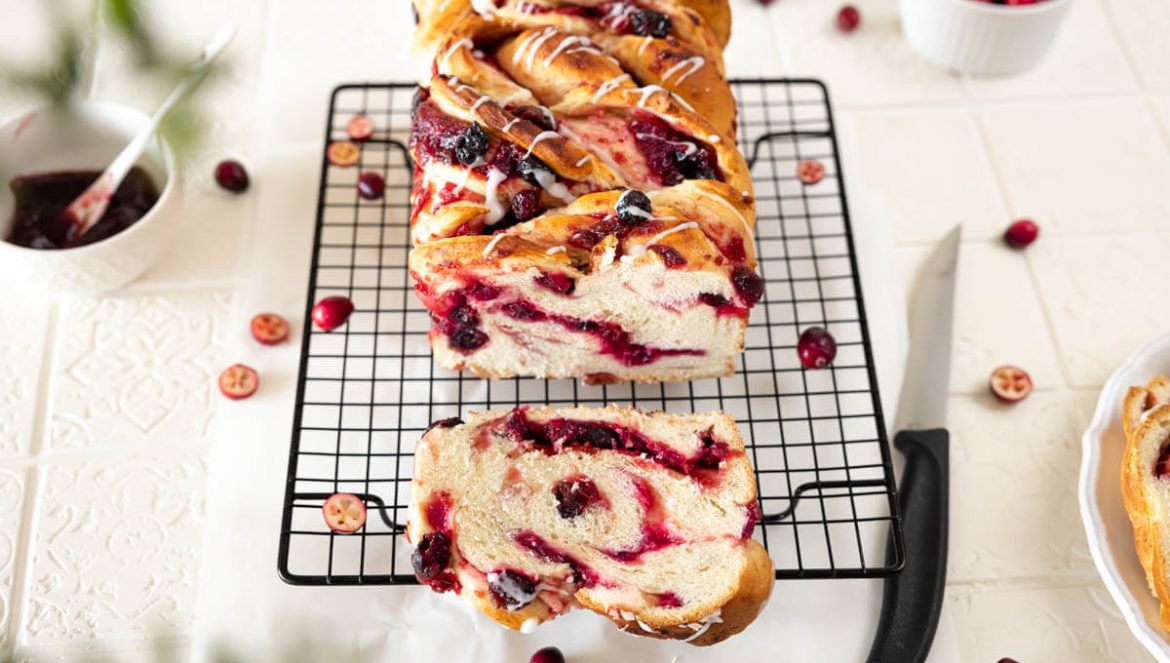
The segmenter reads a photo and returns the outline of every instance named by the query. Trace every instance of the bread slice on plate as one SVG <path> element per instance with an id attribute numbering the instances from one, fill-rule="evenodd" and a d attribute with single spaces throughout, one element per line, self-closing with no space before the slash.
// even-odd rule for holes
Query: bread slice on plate
<path id="1" fill-rule="evenodd" d="M 518 408 L 508 412 L 472 413 L 465 424 L 457 419 L 435 423 L 417 445 L 406 535 L 416 548 L 411 560 L 418 578 L 437 592 L 457 594 L 503 626 L 527 632 L 573 608 L 586 608 L 611 619 L 621 630 L 638 635 L 710 646 L 743 630 L 756 618 L 771 593 L 775 568 L 762 545 L 750 537 L 760 515 L 753 476 L 735 420 L 724 414 L 646 414 L 630 408 Z"/>
<path id="2" fill-rule="evenodd" d="M 1134 388 L 1126 396 L 1123 414 L 1127 444 L 1122 466 L 1122 486 L 1126 509 L 1134 528 L 1135 546 L 1152 594 L 1159 600 L 1162 625 L 1170 630 L 1170 518 L 1170 403 L 1162 400 L 1167 378 L 1155 378 L 1146 389 Z"/>

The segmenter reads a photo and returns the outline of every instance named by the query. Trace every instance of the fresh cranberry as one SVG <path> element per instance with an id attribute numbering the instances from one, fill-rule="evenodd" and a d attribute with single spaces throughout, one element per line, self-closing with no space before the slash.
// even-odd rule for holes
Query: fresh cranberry
<path id="1" fill-rule="evenodd" d="M 469 165 L 480 159 L 487 151 L 490 144 L 489 138 L 482 128 L 478 123 L 472 123 L 460 135 L 455 148 L 455 156 L 461 163 Z"/>
<path id="2" fill-rule="evenodd" d="M 225 160 L 218 163 L 215 169 L 215 179 L 219 186 L 228 191 L 235 193 L 241 193 L 248 189 L 250 181 L 246 170 L 242 164 L 236 160 Z"/>
<path id="3" fill-rule="evenodd" d="M 821 162 L 814 160 L 802 160 L 797 167 L 797 177 L 804 185 L 812 185 L 818 183 L 823 179 L 825 172 L 825 167 Z"/>
<path id="4" fill-rule="evenodd" d="M 426 433 L 436 428 L 451 428 L 462 424 L 465 422 L 459 417 L 452 417 L 438 420 L 431 423 L 426 430 Z"/>
<path id="5" fill-rule="evenodd" d="M 358 142 L 363 142 L 369 140 L 373 135 L 375 131 L 375 124 L 369 116 L 364 114 L 354 115 L 347 123 L 346 131 L 351 140 Z"/>
<path id="6" fill-rule="evenodd" d="M 562 273 L 544 273 L 534 278 L 534 282 L 539 286 L 563 295 L 571 295 L 575 289 L 575 283 L 572 278 Z"/>
<path id="7" fill-rule="evenodd" d="M 552 170 L 545 163 L 535 156 L 530 155 L 524 158 L 519 162 L 517 170 L 522 178 L 526 181 L 536 186 L 541 186 L 540 179 L 547 177 L 545 174 L 552 175 Z"/>
<path id="8" fill-rule="evenodd" d="M 750 306 L 755 304 L 763 297 L 765 290 L 763 279 L 751 269 L 744 265 L 738 265 L 733 269 L 731 280 L 736 291 L 743 300 Z"/>
<path id="9" fill-rule="evenodd" d="M 593 481 L 581 474 L 558 482 L 553 487 L 553 492 L 557 502 L 557 511 L 562 518 L 569 519 L 574 518 L 582 514 L 592 505 L 601 503 L 603 499 L 599 490 Z"/>
<path id="10" fill-rule="evenodd" d="M 514 116 L 524 119 L 532 123 L 546 131 L 556 131 L 555 118 L 551 112 L 541 106 L 523 105 L 515 108 L 511 111 Z"/>
<path id="11" fill-rule="evenodd" d="M 1157 478 L 1162 478 L 1170 474 L 1170 445 L 1165 446 L 1167 447 L 1162 448 L 1155 464 L 1154 469 L 1154 476 Z"/>
<path id="12" fill-rule="evenodd" d="M 1029 375 L 1022 369 L 1009 365 L 997 367 L 993 372 L 989 380 L 989 387 L 995 397 L 1004 403 L 1014 403 L 1022 400 L 1030 394 L 1033 388 L 1033 384 Z"/>
<path id="13" fill-rule="evenodd" d="M 412 566 L 417 577 L 421 581 L 431 580 L 437 576 L 447 567 L 450 557 L 451 543 L 449 538 L 441 532 L 429 532 L 422 537 L 411 557 Z"/>
<path id="14" fill-rule="evenodd" d="M 257 391 L 259 384 L 259 377 L 255 370 L 242 364 L 235 364 L 224 370 L 218 378 L 218 385 L 222 394 L 231 400 L 241 400 L 250 397 Z"/>
<path id="15" fill-rule="evenodd" d="M 629 19 L 630 28 L 636 35 L 664 38 L 670 34 L 672 26 L 670 16 L 651 10 L 645 9 L 633 13 Z"/>
<path id="16" fill-rule="evenodd" d="M 562 653 L 558 648 L 549 646 L 541 649 L 535 652 L 531 657 L 529 663 L 565 663 L 566 659 Z"/>
<path id="17" fill-rule="evenodd" d="M 638 226 L 652 217 L 652 204 L 650 199 L 640 191 L 629 189 L 622 193 L 615 204 L 615 211 L 619 219 L 628 226 Z"/>
<path id="18" fill-rule="evenodd" d="M 660 257 L 667 268 L 672 269 L 680 267 L 685 265 L 687 261 L 678 251 L 670 247 L 659 244 L 654 244 L 648 248 Z"/>
<path id="19" fill-rule="evenodd" d="M 327 526 L 335 533 L 347 534 L 355 532 L 364 525 L 367 515 L 366 507 L 361 499 L 351 494 L 339 493 L 333 495 L 327 499 L 322 508 L 323 513 Z"/>
<path id="20" fill-rule="evenodd" d="M 328 332 L 332 331 L 345 323 L 354 310 L 354 305 L 348 298 L 341 296 L 331 296 L 318 301 L 314 306 L 311 313 L 312 320 L 322 330 Z"/>
<path id="21" fill-rule="evenodd" d="M 333 165 L 339 167 L 351 167 L 355 165 L 360 161 L 361 153 L 361 148 L 353 142 L 347 141 L 336 141 L 327 146 L 327 159 Z"/>
<path id="22" fill-rule="evenodd" d="M 1004 234 L 1004 241 L 1010 246 L 1016 248 L 1022 248 L 1027 246 L 1034 242 L 1037 238 L 1039 233 L 1039 229 L 1036 223 L 1030 219 L 1021 219 L 1012 223 L 1006 230 Z"/>
<path id="23" fill-rule="evenodd" d="M 1000 659 L 997 663 L 1019 663 L 1015 659 L 1006 657 Z M 997 3 L 995 4 L 999 4 L 1001 3 Z"/>
<path id="24" fill-rule="evenodd" d="M 497 606 L 512 611 L 520 609 L 532 602 L 537 595 L 536 582 L 527 576 L 513 570 L 507 569 L 502 571 L 488 574 L 488 590 Z"/>
<path id="25" fill-rule="evenodd" d="M 385 189 L 385 183 L 383 177 L 376 172 L 368 171 L 363 173 L 358 177 L 356 185 L 357 191 L 360 197 L 367 200 L 376 200 L 383 197 Z"/>
<path id="26" fill-rule="evenodd" d="M 809 369 L 819 369 L 827 367 L 835 358 L 837 351 L 837 345 L 835 340 L 827 330 L 821 327 L 814 326 L 806 329 L 799 337 L 797 348 L 798 355 L 803 366 Z"/>
<path id="27" fill-rule="evenodd" d="M 525 221 L 534 217 L 539 213 L 540 191 L 536 189 L 529 189 L 518 192 L 513 196 L 510 204 L 512 216 L 516 221 Z"/>
<path id="28" fill-rule="evenodd" d="M 284 318 L 276 314 L 268 313 L 262 313 L 253 317 L 250 324 L 251 333 L 256 341 L 264 345 L 277 345 L 287 340 L 289 336 L 289 324 Z"/>
<path id="29" fill-rule="evenodd" d="M 845 5 L 839 11 L 836 18 L 836 22 L 838 27 L 842 32 L 849 33 L 854 31 L 859 25 L 861 19 L 859 11 L 854 5 Z"/>

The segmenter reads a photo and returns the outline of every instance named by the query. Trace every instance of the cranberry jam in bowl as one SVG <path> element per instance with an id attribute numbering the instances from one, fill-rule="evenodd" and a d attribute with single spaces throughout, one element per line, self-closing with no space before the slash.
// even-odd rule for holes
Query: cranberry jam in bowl
<path id="1" fill-rule="evenodd" d="M 39 289 L 47 293 L 71 292 L 100 293 L 124 286 L 143 274 L 165 250 L 176 229 L 172 211 L 177 193 L 175 158 L 166 144 L 156 139 L 117 189 L 106 212 L 84 236 L 70 240 L 60 213 L 89 186 L 129 141 L 148 123 L 148 118 L 136 110 L 115 104 L 82 102 L 68 109 L 44 108 L 13 119 L 0 127 L 0 284 Z"/>

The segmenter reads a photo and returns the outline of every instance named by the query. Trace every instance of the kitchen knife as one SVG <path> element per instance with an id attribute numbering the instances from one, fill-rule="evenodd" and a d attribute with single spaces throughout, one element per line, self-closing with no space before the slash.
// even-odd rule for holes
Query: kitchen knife
<path id="1" fill-rule="evenodd" d="M 905 549 L 905 563 L 901 572 L 884 580 L 882 609 L 867 663 L 921 663 L 928 656 L 938 624 L 944 594 L 947 560 L 949 472 L 948 433 L 945 427 L 952 341 L 953 306 L 961 226 L 956 226 L 937 246 L 925 264 L 917 284 L 910 311 L 910 350 L 895 422 L 894 444 L 906 457 L 898 495 Z M 892 537 L 886 557 L 892 562 L 894 558 Z"/>

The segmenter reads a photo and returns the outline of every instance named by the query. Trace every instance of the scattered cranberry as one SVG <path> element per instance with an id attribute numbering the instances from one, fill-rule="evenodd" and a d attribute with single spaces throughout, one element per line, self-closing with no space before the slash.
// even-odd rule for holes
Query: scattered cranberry
<path id="1" fill-rule="evenodd" d="M 1012 403 L 1020 401 L 1027 397 L 1032 390 L 1033 386 L 1030 376 L 1022 369 L 1009 365 L 997 367 L 992 373 L 989 382 L 990 391 L 1001 401 L 1007 403 Z"/>
<path id="2" fill-rule="evenodd" d="M 420 581 L 426 581 L 435 578 L 447 567 L 450 556 L 450 539 L 441 532 L 436 531 L 425 534 L 419 542 L 411 557 L 411 563 L 416 575 Z"/>
<path id="3" fill-rule="evenodd" d="M 601 503 L 603 499 L 599 490 L 593 481 L 583 475 L 580 475 L 562 480 L 553 486 L 553 493 L 557 502 L 557 511 L 562 518 L 569 519 L 574 518 L 584 513 L 591 505 Z"/>
<path id="4" fill-rule="evenodd" d="M 318 301 L 314 306 L 311 313 L 312 320 L 323 331 L 330 332 L 344 324 L 352 313 L 355 305 L 347 298 L 342 296 L 331 296 Z"/>
<path id="5" fill-rule="evenodd" d="M 322 508 L 325 521 L 331 530 L 336 533 L 347 534 L 355 532 L 363 526 L 366 520 L 366 508 L 362 500 L 351 494 L 339 493 L 333 495 L 327 499 Z"/>
<path id="6" fill-rule="evenodd" d="M 537 592 L 537 583 L 526 575 L 510 570 L 505 570 L 488 574 L 488 590 L 497 605 L 511 611 L 517 610 L 529 604 L 535 599 Z"/>
<path id="7" fill-rule="evenodd" d="M 796 174 L 799 180 L 806 185 L 813 185 L 819 182 L 823 179 L 825 172 L 823 164 L 815 160 L 804 160 L 798 163 Z"/>
<path id="8" fill-rule="evenodd" d="M 625 224 L 631 226 L 638 225 L 650 219 L 652 215 L 652 204 L 650 199 L 640 191 L 629 189 L 621 194 L 615 204 L 615 211 L 619 219 Z"/>
<path id="9" fill-rule="evenodd" d="M 525 221 L 534 217 L 539 212 L 540 190 L 534 189 L 528 189 L 517 192 L 512 198 L 510 204 L 512 216 L 516 221 Z"/>
<path id="10" fill-rule="evenodd" d="M 241 193 L 248 189 L 250 181 L 246 169 L 239 161 L 230 159 L 219 162 L 216 167 L 214 175 L 215 179 L 219 186 L 226 190 L 236 193 Z"/>
<path id="11" fill-rule="evenodd" d="M 1016 248 L 1022 248 L 1027 246 L 1034 242 L 1037 238 L 1039 233 L 1039 229 L 1035 222 L 1030 219 L 1021 219 L 1012 223 L 1006 230 L 1004 234 L 1004 241 L 1010 246 Z"/>
<path id="12" fill-rule="evenodd" d="M 854 5 L 845 5 L 839 10 L 836 20 L 837 26 L 842 32 L 849 33 L 853 32 L 859 25 L 861 19 L 859 11 Z"/>
<path id="13" fill-rule="evenodd" d="M 385 183 L 383 177 L 376 172 L 368 171 L 362 173 L 357 180 L 356 186 L 359 196 L 367 200 L 376 200 L 382 198 L 385 190 Z"/>
<path id="14" fill-rule="evenodd" d="M 349 141 L 335 141 L 328 146 L 327 151 L 327 158 L 330 163 L 338 167 L 351 167 L 355 165 L 359 162 L 361 154 L 361 148 L 356 144 Z"/>
<path id="15" fill-rule="evenodd" d="M 270 313 L 262 313 L 253 317 L 251 321 L 251 332 L 255 340 L 264 345 L 277 345 L 287 340 L 289 336 L 289 325 L 283 317 Z"/>
<path id="16" fill-rule="evenodd" d="M 259 385 L 259 377 L 255 370 L 242 364 L 235 364 L 223 371 L 218 378 L 219 389 L 223 395 L 233 400 L 246 399 L 255 393 Z"/>
<path id="17" fill-rule="evenodd" d="M 814 326 L 805 330 L 799 338 L 797 347 L 798 355 L 803 366 L 809 369 L 822 369 L 831 364 L 837 354 L 837 345 L 832 335 L 825 328 Z"/>
<path id="18" fill-rule="evenodd" d="M 996 663 L 1019 663 L 1015 659 L 1006 657 L 1001 659 Z M 1002 2 L 995 2 L 995 4 L 1002 4 Z M 1023 0 L 1016 0 L 1017 2 L 1021 2 Z M 1009 4 L 1012 0 L 1008 0 Z"/>
<path id="19" fill-rule="evenodd" d="M 375 124 L 367 115 L 359 114 L 354 116 L 347 122 L 346 129 L 347 134 L 352 141 L 363 142 L 369 140 L 373 135 L 375 131 Z"/>
<path id="20" fill-rule="evenodd" d="M 529 663 L 565 663 L 566 659 L 560 650 L 555 647 L 545 647 L 534 653 L 530 659 Z"/>

